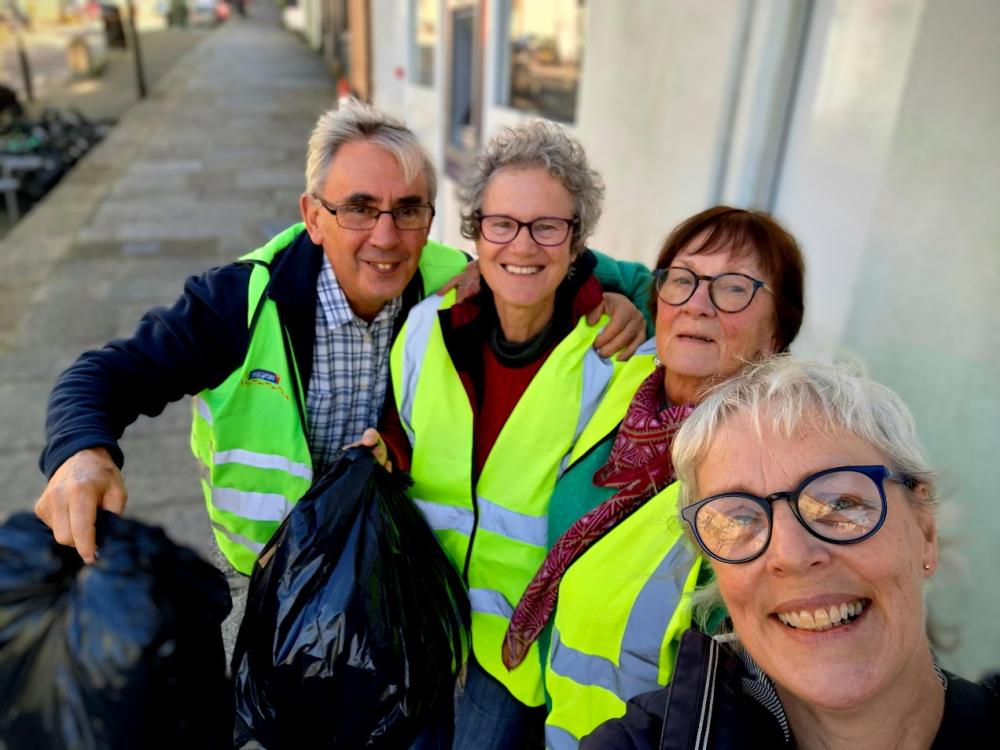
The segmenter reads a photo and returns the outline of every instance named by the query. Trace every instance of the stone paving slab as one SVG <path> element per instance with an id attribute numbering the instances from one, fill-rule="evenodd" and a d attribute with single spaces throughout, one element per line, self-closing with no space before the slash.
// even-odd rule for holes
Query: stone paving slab
<path id="1" fill-rule="evenodd" d="M 248 19 L 234 19 L 222 26 L 160 78 L 147 99 L 135 105 L 59 186 L 0 242 L 0 474 L 6 486 L 0 497 L 0 520 L 16 510 L 30 510 L 44 483 L 37 469 L 48 392 L 57 375 L 83 350 L 132 331 L 144 309 L 175 300 L 186 278 L 262 245 L 266 232 L 297 222 L 307 137 L 318 115 L 335 102 L 335 85 L 319 56 L 279 25 L 277 11 L 259 2 Z M 130 495 L 127 515 L 164 526 L 170 536 L 218 562 L 198 485 L 196 465 L 188 450 L 189 401 L 174 403 L 157 419 L 140 418 L 121 441 L 126 457 L 125 476 Z M 225 635 L 231 646 L 236 623 L 230 622 Z"/>

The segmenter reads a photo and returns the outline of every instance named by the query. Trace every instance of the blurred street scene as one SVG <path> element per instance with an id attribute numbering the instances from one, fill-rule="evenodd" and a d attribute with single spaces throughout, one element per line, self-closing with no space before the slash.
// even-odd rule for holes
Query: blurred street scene
<path id="1" fill-rule="evenodd" d="M 297 200 L 301 191 L 305 142 L 318 114 L 334 104 L 334 82 L 317 56 L 281 26 L 276 8 L 260 3 L 249 18 L 226 24 L 176 51 L 178 61 L 152 84 L 147 98 L 124 111 L 104 140 L 0 241 L 0 373 L 0 474 L 5 481 L 0 513 L 30 509 L 45 483 L 37 468 L 47 394 L 57 374 L 83 350 L 131 333 L 144 310 L 173 301 L 187 276 L 228 261 L 257 246 L 277 230 L 297 221 Z M 130 516 L 165 526 L 172 539 L 194 546 L 211 560 L 215 553 L 188 441 L 190 406 L 186 400 L 156 419 L 135 424 L 124 441 Z"/>
<path id="2" fill-rule="evenodd" d="M 107 63 L 102 77 L 75 75 L 40 21 L 22 33 L 32 46 L 38 100 L 118 124 L 0 243 L 0 470 L 9 487 L 0 510 L 29 509 L 44 484 L 37 470 L 46 396 L 57 374 L 83 349 L 129 333 L 143 310 L 175 299 L 184 276 L 233 259 L 296 219 L 307 135 L 318 114 L 348 90 L 407 120 L 429 150 L 442 176 L 432 237 L 470 250 L 460 235 L 458 184 L 479 146 L 504 125 L 539 116 L 567 123 L 608 183 L 604 214 L 592 245 L 612 255 L 651 263 L 676 221 L 715 202 L 770 211 L 800 239 L 807 263 L 806 320 L 793 352 L 805 358 L 856 360 L 907 400 L 943 480 L 943 527 L 953 558 L 938 574 L 929 601 L 939 622 L 958 627 L 958 649 L 941 655 L 945 666 L 971 678 L 1000 661 L 1000 588 L 979 580 L 1000 565 L 992 469 L 1000 435 L 1000 225 L 994 205 L 1000 182 L 1000 5 L 990 0 L 719 0 L 707 4 L 678 0 L 498 0 L 304 0 L 278 8 L 263 0 L 221 14 L 214 5 L 180 8 L 143 1 L 137 10 L 149 95 L 138 103 L 132 50 L 112 48 L 101 12 L 79 22 Z M 174 537 L 211 554 L 211 539 L 188 446 L 188 403 L 134 426 L 124 442 L 131 515 L 165 525 Z M 7 82 L 24 99 L 14 35 L 7 23 L 2 57 Z"/>

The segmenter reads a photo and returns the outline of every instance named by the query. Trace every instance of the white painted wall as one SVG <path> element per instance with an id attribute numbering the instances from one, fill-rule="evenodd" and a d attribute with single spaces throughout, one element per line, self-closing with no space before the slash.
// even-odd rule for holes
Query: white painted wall
<path id="1" fill-rule="evenodd" d="M 668 231 L 686 216 L 705 207 L 712 180 L 712 168 L 725 113 L 727 82 L 740 19 L 740 0 L 717 0 L 713 2 L 638 0 L 628 3 L 628 12 L 622 12 L 623 4 L 607 0 L 590 3 L 577 131 L 594 165 L 604 176 L 607 186 L 604 217 L 591 244 L 621 258 L 653 261 Z"/>
<path id="2" fill-rule="evenodd" d="M 874 377 L 896 389 L 912 409 L 934 465 L 941 470 L 942 507 L 951 557 L 963 560 L 944 567 L 931 590 L 932 610 L 943 623 L 960 627 L 960 648 L 955 654 L 943 654 L 945 664 L 970 678 L 1000 665 L 1000 545 L 1000 519 L 996 473 L 1000 436 L 1000 221 L 996 205 L 1000 175 L 1000 46 L 1000 7 L 991 0 L 961 0 L 949 3 L 927 2 L 875 200 L 843 338 L 844 348 L 862 357 Z"/>
<path id="3" fill-rule="evenodd" d="M 829 359 L 838 351 L 858 272 L 863 269 L 866 240 L 893 141 L 903 94 L 912 75 L 911 60 L 923 17 L 924 0 L 887 0 L 876 3 L 860 3 L 853 0 L 816 2 L 804 56 L 789 137 L 773 212 L 799 240 L 807 261 L 806 316 L 794 350 L 799 357 Z"/>

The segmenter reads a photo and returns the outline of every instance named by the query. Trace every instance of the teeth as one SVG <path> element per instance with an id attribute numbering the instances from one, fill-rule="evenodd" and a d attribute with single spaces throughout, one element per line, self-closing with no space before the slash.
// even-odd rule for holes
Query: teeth
<path id="1" fill-rule="evenodd" d="M 863 612 L 864 605 L 860 599 L 855 601 L 818 609 L 811 612 L 805 610 L 796 612 L 778 613 L 777 618 L 785 624 L 796 629 L 813 630 L 828 630 L 848 623 Z"/>
<path id="2" fill-rule="evenodd" d="M 391 263 L 370 262 L 371 265 L 377 269 L 382 270 L 392 270 L 395 264 Z"/>
<path id="3" fill-rule="evenodd" d="M 830 606 L 828 613 L 829 620 L 832 625 L 839 624 L 842 618 L 840 612 L 839 606 Z"/>
<path id="4" fill-rule="evenodd" d="M 504 269 L 508 272 L 517 275 L 531 275 L 537 273 L 542 270 L 540 266 L 526 266 L 504 265 Z"/>

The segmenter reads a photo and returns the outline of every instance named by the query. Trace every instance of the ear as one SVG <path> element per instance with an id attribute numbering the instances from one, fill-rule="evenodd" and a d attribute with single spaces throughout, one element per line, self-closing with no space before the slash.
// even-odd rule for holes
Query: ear
<path id="1" fill-rule="evenodd" d="M 319 223 L 319 213 L 322 207 L 312 197 L 309 193 L 303 193 L 300 197 L 300 212 L 310 238 L 314 244 L 322 246 L 323 242 L 323 233 Z"/>
<path id="2" fill-rule="evenodd" d="M 923 484 L 918 484 L 913 491 L 919 501 L 915 508 L 917 522 L 922 538 L 922 564 L 924 568 L 923 573 L 926 578 L 932 577 L 937 567 L 939 559 L 939 549 L 935 518 L 929 506 L 930 498 L 929 488 Z"/>
<path id="3" fill-rule="evenodd" d="M 778 325 L 777 316 L 776 314 L 772 325 L 772 332 L 768 342 L 770 349 L 769 354 L 772 355 L 779 353 L 778 333 L 779 329 Z"/>

